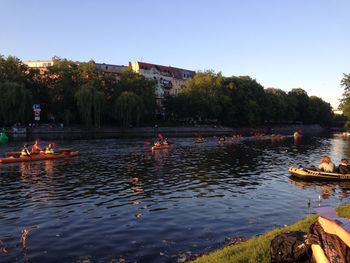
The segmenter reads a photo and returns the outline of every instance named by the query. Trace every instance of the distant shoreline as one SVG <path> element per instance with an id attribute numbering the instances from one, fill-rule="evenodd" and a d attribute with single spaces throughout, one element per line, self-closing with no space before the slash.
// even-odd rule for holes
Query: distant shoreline
<path id="1" fill-rule="evenodd" d="M 10 133 L 10 136 L 15 139 L 30 139 L 38 137 L 44 139 L 86 139 L 131 138 L 155 138 L 159 133 L 164 135 L 166 137 L 195 137 L 199 134 L 204 137 L 216 136 L 221 135 L 231 136 L 234 134 L 241 134 L 244 136 L 249 136 L 253 133 L 266 134 L 274 134 L 291 135 L 296 131 L 302 131 L 302 134 L 307 135 L 315 135 L 327 132 L 327 129 L 322 127 L 319 125 L 277 125 L 275 126 L 263 126 L 255 128 L 249 128 L 245 127 L 239 128 L 234 128 L 218 126 L 186 126 L 164 127 L 142 127 L 128 128 L 112 127 L 94 128 L 72 127 L 51 127 L 47 126 L 43 127 L 34 127 L 27 128 L 27 134 L 14 134 Z"/>

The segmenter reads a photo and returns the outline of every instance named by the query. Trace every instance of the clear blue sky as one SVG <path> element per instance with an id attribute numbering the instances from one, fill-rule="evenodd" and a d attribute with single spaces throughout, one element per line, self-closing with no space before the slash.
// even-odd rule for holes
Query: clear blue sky
<path id="1" fill-rule="evenodd" d="M 23 60 L 49 59 L 56 55 L 63 58 L 81 61 L 93 60 L 106 63 L 127 65 L 129 61 L 135 60 L 196 70 L 212 69 L 226 76 L 250 75 L 265 87 L 275 87 L 288 91 L 297 86 L 307 91 L 309 96 L 314 95 L 321 97 L 336 107 L 343 91 L 340 82 L 344 73 L 350 73 L 350 1 L 346 0 L 181 0 L 172 1 L 160 0 L 105 0 L 62 0 L 58 1 L 38 0 L 27 1 L 17 0 L 0 0 L 0 55 L 13 55 Z"/>

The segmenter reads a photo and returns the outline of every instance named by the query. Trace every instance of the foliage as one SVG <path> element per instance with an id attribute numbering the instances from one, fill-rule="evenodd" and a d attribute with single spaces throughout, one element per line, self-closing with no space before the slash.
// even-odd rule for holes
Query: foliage
<path id="1" fill-rule="evenodd" d="M 130 67 L 117 74 L 98 70 L 95 61 L 77 62 L 57 57 L 53 57 L 53 65 L 46 70 L 29 68 L 17 58 L 12 56 L 4 57 L 0 55 L 0 84 L 6 92 L 2 93 L 2 101 L 10 101 L 21 96 L 26 99 L 20 101 L 22 105 L 2 106 L 0 124 L 11 125 L 16 122 L 32 122 L 32 114 L 31 103 L 41 104 L 42 113 L 40 118 L 44 121 L 63 122 L 67 125 L 78 123 L 96 127 L 105 124 L 139 125 L 140 121 L 147 122 L 155 120 L 157 113 L 165 113 L 166 119 L 175 122 L 189 122 L 221 124 L 232 126 L 250 126 L 263 125 L 267 123 L 294 123 L 294 122 L 327 124 L 331 123 L 333 117 L 330 105 L 317 97 L 310 97 L 302 88 L 294 89 L 287 93 L 279 89 L 273 88 L 265 89 L 254 79 L 248 76 L 237 76 L 225 77 L 221 74 L 210 70 L 197 73 L 193 78 L 188 80 L 185 86 L 179 94 L 175 96 L 167 97 L 162 103 L 156 102 L 155 91 L 156 82 L 136 73 Z M 345 74 L 341 83 L 345 89 L 342 105 L 345 115 L 350 117 L 350 75 Z M 16 107 L 20 107 L 22 117 L 12 111 Z M 8 91 L 8 86 L 14 86 L 13 92 Z"/>
<path id="2" fill-rule="evenodd" d="M 14 122 L 24 123 L 28 119 L 28 115 L 32 113 L 31 107 L 32 103 L 32 98 L 30 92 L 25 88 L 23 84 L 22 85 L 18 83 L 14 82 L 4 82 L 0 84 L 0 121 L 6 124 L 11 124 Z"/>
<path id="3" fill-rule="evenodd" d="M 116 100 L 115 111 L 123 127 L 127 127 L 130 125 L 138 125 L 139 123 L 143 108 L 143 105 L 141 97 L 137 95 L 133 92 L 124 91 Z"/>
<path id="4" fill-rule="evenodd" d="M 262 125 L 266 123 L 288 123 L 301 122 L 309 124 L 317 123 L 325 125 L 331 124 L 333 117 L 331 105 L 316 97 L 309 97 L 305 91 L 301 88 L 293 89 L 287 93 L 279 89 L 273 88 L 264 89 L 257 81 L 248 76 L 233 77 L 223 77 L 220 73 L 216 74 L 212 71 L 198 72 L 193 79 L 188 81 L 187 86 L 181 93 L 174 97 L 167 99 L 166 104 L 167 109 L 173 119 L 194 119 L 199 122 L 207 122 L 214 119 L 217 123 L 221 123 L 232 126 L 249 126 Z"/>
<path id="5" fill-rule="evenodd" d="M 341 84 L 344 88 L 344 91 L 343 96 L 341 102 L 341 109 L 343 112 L 344 116 L 346 116 L 348 120 L 346 123 L 346 125 L 349 129 L 350 125 L 350 85 L 350 74 L 343 74 L 344 76 L 342 80 L 341 79 Z"/>
<path id="6" fill-rule="evenodd" d="M 89 126 L 100 127 L 101 123 L 102 110 L 105 100 L 105 96 L 103 92 L 97 90 L 93 85 L 89 84 L 83 84 L 78 90 L 75 95 L 75 98 L 77 102 L 77 106 L 80 113 L 82 119 L 86 126 L 91 127 Z"/>

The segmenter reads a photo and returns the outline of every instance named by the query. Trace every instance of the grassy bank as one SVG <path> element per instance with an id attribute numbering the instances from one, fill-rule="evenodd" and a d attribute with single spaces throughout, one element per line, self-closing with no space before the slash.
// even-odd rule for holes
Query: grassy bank
<path id="1" fill-rule="evenodd" d="M 270 263 L 269 249 L 271 240 L 277 235 L 286 232 L 299 230 L 307 232 L 310 225 L 313 222 L 317 219 L 317 215 L 312 215 L 292 225 L 285 227 L 281 228 L 277 228 L 260 236 L 252 238 L 242 243 L 236 245 L 228 246 L 197 258 L 190 262 L 197 263 L 224 263 L 228 262 L 233 263 L 254 263 L 258 262 L 261 263 Z M 336 209 L 339 216 L 344 217 L 350 218 L 350 204 L 346 204 L 341 206 Z"/>

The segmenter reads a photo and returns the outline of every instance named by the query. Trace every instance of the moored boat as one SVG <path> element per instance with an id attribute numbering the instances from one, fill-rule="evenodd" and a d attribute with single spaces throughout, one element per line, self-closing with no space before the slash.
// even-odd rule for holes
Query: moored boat
<path id="1" fill-rule="evenodd" d="M 290 167 L 288 170 L 292 175 L 298 178 L 306 180 L 328 180 L 341 181 L 350 180 L 350 174 L 343 174 L 326 172 L 308 169 L 304 168 Z"/>
<path id="2" fill-rule="evenodd" d="M 73 157 L 79 155 L 79 151 L 72 151 L 68 152 L 51 154 L 34 154 L 29 156 L 25 156 L 13 157 L 14 156 L 4 158 L 0 158 L 0 163 L 4 164 L 9 163 L 29 162 L 36 161 L 47 160 L 60 159 Z"/>

